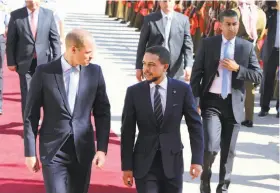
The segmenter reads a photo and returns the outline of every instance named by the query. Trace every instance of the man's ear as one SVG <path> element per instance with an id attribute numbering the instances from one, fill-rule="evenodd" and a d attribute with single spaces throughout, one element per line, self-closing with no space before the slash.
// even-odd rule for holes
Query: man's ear
<path id="1" fill-rule="evenodd" d="M 169 64 L 164 64 L 164 68 L 165 72 L 168 70 L 169 66 Z"/>

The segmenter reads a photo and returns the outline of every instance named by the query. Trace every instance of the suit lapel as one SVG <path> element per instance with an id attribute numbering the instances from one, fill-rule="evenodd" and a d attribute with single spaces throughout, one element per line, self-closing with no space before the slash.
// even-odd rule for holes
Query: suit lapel
<path id="1" fill-rule="evenodd" d="M 163 18 L 161 12 L 158 12 L 157 15 L 158 18 L 157 19 L 155 22 L 158 29 L 162 35 L 164 37 L 165 37 L 165 33 L 163 23 Z"/>
<path id="2" fill-rule="evenodd" d="M 38 21 L 36 35 L 36 40 L 37 40 L 41 32 L 42 26 L 43 26 L 44 16 L 43 10 L 40 8 L 39 7 Z"/>
<path id="3" fill-rule="evenodd" d="M 66 107 L 66 108 L 70 115 L 72 114 L 69 106 L 66 94 L 66 90 L 64 84 L 62 68 L 61 63 L 61 59 L 59 59 L 55 64 L 54 62 L 55 68 L 55 72 L 54 74 L 57 85 L 60 93 L 62 97 L 64 103 Z"/>
<path id="4" fill-rule="evenodd" d="M 144 95 L 143 100 L 146 107 L 144 108 L 147 109 L 148 113 L 148 117 L 150 117 L 151 118 L 153 123 L 156 125 L 157 125 L 157 123 L 153 110 L 151 100 L 150 90 L 150 86 L 148 82 L 145 82 L 143 85 L 143 89 L 144 89 L 143 93 Z"/>
<path id="5" fill-rule="evenodd" d="M 25 16 L 23 20 L 25 31 L 26 31 L 28 35 L 30 35 L 31 38 L 34 42 L 35 40 L 32 33 L 28 17 L 29 17 L 28 12 L 26 7 L 23 8 L 24 13 L 24 17 Z"/>
<path id="6" fill-rule="evenodd" d="M 240 65 L 240 60 L 238 59 L 242 58 L 242 43 L 241 45 L 240 40 L 237 36 L 235 42 L 234 55 L 234 59 L 238 65 L 239 63 Z M 232 82 L 235 81 L 236 77 L 237 77 L 237 73 L 236 72 L 232 72 Z"/>
<path id="7" fill-rule="evenodd" d="M 172 79 L 170 78 L 168 78 L 167 92 L 166 105 L 166 106 L 163 119 L 163 125 L 164 125 L 166 121 L 167 121 L 170 114 L 172 114 L 173 102 L 173 95 L 176 94 L 176 90 L 174 90 L 172 83 Z"/>

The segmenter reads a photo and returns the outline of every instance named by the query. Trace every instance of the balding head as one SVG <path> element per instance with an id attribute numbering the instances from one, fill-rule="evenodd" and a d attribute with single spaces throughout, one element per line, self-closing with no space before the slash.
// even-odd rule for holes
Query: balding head
<path id="1" fill-rule="evenodd" d="M 74 46 L 79 49 L 83 47 L 84 47 L 86 41 L 91 41 L 89 42 L 93 43 L 93 38 L 91 34 L 87 31 L 82 29 L 74 29 L 68 33 L 65 40 L 66 48 L 66 49 L 71 47 Z"/>
<path id="2" fill-rule="evenodd" d="M 68 33 L 65 40 L 66 47 L 66 51 L 64 55 L 68 60 L 68 62 L 72 65 L 87 65 L 93 57 L 95 47 L 94 44 L 93 36 L 87 31 L 82 29 L 74 29 Z"/>

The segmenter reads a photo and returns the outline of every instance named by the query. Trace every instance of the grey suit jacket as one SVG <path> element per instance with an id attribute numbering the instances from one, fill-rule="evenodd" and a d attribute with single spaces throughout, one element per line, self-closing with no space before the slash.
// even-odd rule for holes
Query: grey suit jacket
<path id="1" fill-rule="evenodd" d="M 29 69 L 36 49 L 37 61 L 37 65 L 43 64 L 60 57 L 61 53 L 60 37 L 59 36 L 52 11 L 41 7 L 40 6 L 39 11 L 36 40 L 33 37 L 29 23 L 28 18 L 28 12 L 26 7 L 23 7 L 12 12 L 8 27 L 7 42 L 6 52 L 7 58 L 7 62 L 8 66 L 17 66 L 17 72 L 20 74 L 25 74 Z M 51 51 L 51 47 L 53 56 L 51 56 Z"/>
<path id="2" fill-rule="evenodd" d="M 178 12 L 174 12 L 174 13 L 171 25 L 171 29 L 168 42 L 171 55 L 171 63 L 168 72 L 168 76 L 174 78 L 178 78 L 184 74 L 183 70 L 187 66 L 192 68 L 193 60 L 193 44 L 190 33 L 190 26 L 188 17 Z M 142 69 L 143 65 L 142 62 L 143 58 L 146 48 L 157 45 L 163 45 L 165 35 L 161 12 L 160 11 L 152 13 L 144 18 L 144 22 L 142 27 L 139 41 L 138 46 L 136 62 L 136 69 Z"/>
<path id="3" fill-rule="evenodd" d="M 236 37 L 234 59 L 236 63 L 240 65 L 240 70 L 237 72 L 232 72 L 232 106 L 234 115 L 237 122 L 240 123 L 243 118 L 243 111 L 245 98 L 245 94 L 244 81 L 251 81 L 255 83 L 260 83 L 262 78 L 262 71 L 259 65 L 259 63 L 254 50 L 253 44 L 246 40 Z M 222 39 L 221 35 L 203 39 L 201 42 L 201 44 L 197 52 L 194 64 L 192 71 L 191 80 L 191 84 L 194 95 L 197 99 L 197 104 L 203 100 L 204 94 L 208 92 L 217 73 L 220 57 Z"/>

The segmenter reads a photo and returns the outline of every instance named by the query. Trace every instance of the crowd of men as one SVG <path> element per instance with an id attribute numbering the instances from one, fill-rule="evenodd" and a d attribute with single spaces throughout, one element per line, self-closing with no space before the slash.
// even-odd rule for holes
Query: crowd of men
<path id="1" fill-rule="evenodd" d="M 279 65 L 279 62 L 277 58 L 277 50 L 272 52 L 273 47 L 277 47 L 279 41 L 276 39 L 277 23 L 277 11 L 272 9 L 274 1 L 252 1 L 240 0 L 238 1 L 175 1 L 174 10 L 189 17 L 190 24 L 190 33 L 193 43 L 193 53 L 196 53 L 201 37 L 210 37 L 221 33 L 218 20 L 219 13 L 227 9 L 237 8 L 244 11 L 241 13 L 245 13 L 246 3 L 248 6 L 249 10 L 258 9 L 262 9 L 266 14 L 263 23 L 263 32 L 256 28 L 253 33 L 260 33 L 259 37 L 255 38 L 246 31 L 241 29 L 236 35 L 255 43 L 258 59 L 261 64 L 267 64 L 262 66 L 265 74 L 261 87 L 261 96 L 260 103 L 262 108 L 258 115 L 261 117 L 267 116 L 270 108 L 270 99 L 277 99 L 276 110 L 278 112 L 279 104 L 278 77 L 276 72 Z M 128 27 L 135 27 L 139 32 L 142 26 L 145 31 L 144 18 L 151 13 L 160 11 L 159 1 L 145 1 L 141 0 L 135 1 L 125 1 L 113 0 L 107 2 L 105 14 L 116 19 L 121 21 L 121 23 L 128 23 Z M 245 116 L 242 125 L 249 127 L 253 127 L 254 107 L 255 106 L 254 102 L 256 89 L 259 85 L 246 80 L 245 85 L 246 94 L 245 107 Z M 244 17 L 249 17 L 256 18 L 261 17 L 260 12 L 256 13 L 251 11 Z M 249 21 L 247 23 L 243 23 L 239 28 L 254 29 L 254 28 L 250 26 Z M 186 80 L 189 81 L 189 73 L 186 73 Z M 264 40 L 268 36 L 266 44 L 263 44 Z M 254 23 L 259 21 L 252 21 L 253 25 L 259 25 Z M 145 44 L 141 39 L 141 46 Z M 274 46 L 269 42 L 275 42 Z M 272 58 L 272 61 L 268 61 L 268 58 Z M 277 119 L 279 116 L 279 112 L 277 114 Z M 265 35 L 269 32 L 269 36 Z"/>
<path id="2" fill-rule="evenodd" d="M 227 193 L 230 184 L 236 144 L 242 121 L 245 98 L 245 81 L 257 84 L 262 83 L 261 104 L 262 109 L 258 116 L 266 116 L 269 111 L 269 103 L 272 98 L 274 79 L 279 62 L 279 45 L 280 5 L 279 1 L 268 3 L 267 36 L 264 42 L 263 51 L 264 72 L 262 72 L 256 52 L 254 41 L 249 41 L 237 36 L 241 24 L 237 12 L 231 9 L 226 9 L 220 12 L 219 17 L 220 34 L 201 39 L 195 54 L 192 30 L 193 24 L 186 15 L 182 14 L 186 2 L 181 1 L 177 3 L 173 0 L 166 1 L 107 1 L 106 11 L 110 16 L 120 18 L 125 22 L 130 21 L 131 25 L 141 29 L 135 63 L 137 83 L 127 89 L 122 117 L 121 136 L 121 165 L 123 173 L 123 183 L 130 188 L 135 180 L 137 193 L 182 193 L 184 165 L 182 151 L 183 147 L 180 134 L 181 119 L 184 115 L 188 127 L 192 152 L 190 175 L 194 178 L 201 176 L 200 193 L 211 193 L 211 168 L 217 154 L 221 152 L 219 182 L 215 192 L 220 193 Z M 94 56 L 95 45 L 91 34 L 83 29 L 72 29 L 64 39 L 63 20 L 52 11 L 40 6 L 40 0 L 26 0 L 24 6 L 9 13 L 1 11 L 1 34 L 0 114 L 3 113 L 2 105 L 3 81 L 2 68 L 6 49 L 8 69 L 15 72 L 19 75 L 21 93 L 22 113 L 24 125 L 24 148 L 26 165 L 30 171 L 37 172 L 41 169 L 36 151 L 36 137 L 40 136 L 39 148 L 45 187 L 48 193 L 75 193 L 88 192 L 92 164 L 99 168 L 104 165 L 107 153 L 110 130 L 110 104 L 106 91 L 106 86 L 101 67 L 90 62 Z M 94 117 L 97 143 L 95 149 L 93 126 L 91 122 L 91 113 Z M 44 110 L 42 123 L 40 112 L 42 106 Z M 135 143 L 136 124 L 139 132 Z M 142 15 L 142 19 L 137 18 L 138 12 Z M 250 121 L 243 124 L 250 127 Z M 66 49 L 62 55 L 62 46 Z"/>

